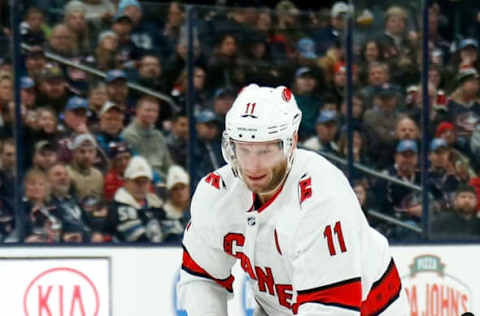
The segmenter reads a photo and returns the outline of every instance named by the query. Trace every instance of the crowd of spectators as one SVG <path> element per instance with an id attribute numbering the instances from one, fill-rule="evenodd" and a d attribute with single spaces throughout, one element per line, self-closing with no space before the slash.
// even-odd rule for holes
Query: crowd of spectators
<path id="1" fill-rule="evenodd" d="M 348 155 L 348 125 L 353 128 L 353 162 L 414 185 L 421 185 L 419 165 L 421 159 L 422 129 L 427 129 L 431 137 L 428 141 L 430 214 L 433 236 L 440 238 L 480 238 L 480 98 L 480 61 L 478 57 L 480 16 L 472 16 L 468 27 L 453 36 L 450 8 L 433 1 L 429 9 L 430 17 L 428 92 L 430 113 L 428 126 L 422 126 L 422 97 L 421 90 L 422 36 L 418 28 L 420 15 L 408 2 L 386 3 L 373 9 L 356 8 L 353 77 L 353 119 L 347 123 L 345 40 L 345 17 L 350 9 L 345 2 L 336 2 L 329 8 L 302 12 L 289 0 L 281 0 L 273 8 L 245 6 L 197 6 L 193 37 L 193 108 L 196 138 L 189 153 L 189 119 L 186 106 L 188 88 L 186 14 L 185 5 L 178 2 L 154 5 L 132 0 L 60 0 L 52 1 L 30 0 L 24 10 L 20 27 L 22 42 L 30 46 L 22 54 L 23 66 L 14 72 L 21 77 L 21 159 L 17 162 L 14 132 L 16 124 L 13 90 L 14 75 L 8 49 L 0 51 L 0 240 L 6 242 L 150 242 L 179 241 L 189 218 L 190 189 L 207 174 L 225 163 L 221 153 L 221 140 L 225 116 L 239 90 L 249 83 L 272 86 L 285 85 L 291 88 L 303 113 L 299 134 L 299 146 L 344 158 Z M 362 207 L 373 226 L 395 241 L 420 239 L 415 230 L 385 222 L 369 214 L 373 210 L 420 229 L 422 216 L 421 191 L 355 170 L 350 180 Z M 106 72 L 102 78 L 47 58 L 48 53 Z M 164 101 L 130 88 L 129 81 L 171 97 L 180 109 L 175 109 Z M 10 43 L 11 31 L 6 23 L 0 33 L 0 43 Z M 22 191 L 21 205 L 14 206 L 14 190 Z M 194 167 L 191 175 L 187 173 L 189 156 Z M 24 173 L 16 176 L 17 165 Z"/>

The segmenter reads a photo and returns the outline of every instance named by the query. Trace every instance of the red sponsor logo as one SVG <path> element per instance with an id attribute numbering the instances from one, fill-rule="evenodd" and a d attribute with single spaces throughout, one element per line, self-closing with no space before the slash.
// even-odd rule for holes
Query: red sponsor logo
<path id="1" fill-rule="evenodd" d="M 64 267 L 57 267 L 45 271 L 36 276 L 30 283 L 25 291 L 23 303 L 25 316 L 97 316 L 100 308 L 100 300 L 97 288 L 91 279 L 84 273 L 75 269 Z"/>

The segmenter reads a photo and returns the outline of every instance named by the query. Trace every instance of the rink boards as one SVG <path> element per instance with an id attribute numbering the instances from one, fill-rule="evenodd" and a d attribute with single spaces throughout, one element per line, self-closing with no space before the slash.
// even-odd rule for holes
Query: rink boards
<path id="1" fill-rule="evenodd" d="M 176 288 L 182 251 L 180 247 L 17 247 L 0 247 L 0 296 L 2 300 L 0 311 L 2 315 L 19 316 L 33 316 L 48 315 L 55 316 L 74 315 L 97 316 L 131 316 L 186 315 L 183 311 L 177 309 Z M 480 316 L 480 276 L 477 259 L 480 253 L 480 245 L 426 245 L 393 247 L 394 257 L 410 302 L 412 316 L 460 315 L 466 311 L 470 311 Z M 235 296 L 229 303 L 229 316 L 247 316 L 252 314 L 253 303 L 250 286 L 244 273 L 236 266 L 234 270 L 235 279 L 234 288 Z"/>

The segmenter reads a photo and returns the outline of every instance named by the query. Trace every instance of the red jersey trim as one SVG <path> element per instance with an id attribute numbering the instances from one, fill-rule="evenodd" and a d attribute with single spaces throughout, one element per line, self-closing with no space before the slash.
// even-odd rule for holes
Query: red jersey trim
<path id="1" fill-rule="evenodd" d="M 374 283 L 367 297 L 366 301 L 362 302 L 361 311 L 361 316 L 374 316 L 379 314 L 387 308 L 399 297 L 401 289 L 401 281 L 395 264 L 392 258 L 387 269 L 380 279 Z"/>
<path id="2" fill-rule="evenodd" d="M 210 279 L 214 281 L 218 284 L 225 288 L 228 292 L 233 293 L 233 284 L 234 278 L 231 274 L 228 278 L 221 280 L 223 279 L 217 279 L 212 276 L 197 264 L 189 254 L 184 245 L 182 250 L 184 250 L 183 254 L 182 269 L 187 272 L 193 275 Z"/>
<path id="3" fill-rule="evenodd" d="M 281 192 L 283 188 L 284 184 L 284 182 L 274 195 L 257 210 L 258 213 L 260 213 L 273 203 L 273 202 Z M 253 211 L 254 209 L 255 202 L 256 198 L 256 194 L 254 193 L 252 193 L 252 205 L 249 211 Z"/>
<path id="4" fill-rule="evenodd" d="M 293 312 L 296 314 L 300 305 L 307 303 L 319 303 L 325 305 L 330 305 L 353 310 L 360 311 L 362 293 L 361 284 L 361 280 L 359 277 L 342 281 L 313 289 L 298 291 L 297 302 L 293 308 Z"/>
<path id="5" fill-rule="evenodd" d="M 276 247 L 279 254 L 282 255 L 282 253 L 279 243 L 276 229 L 274 229 L 274 238 Z"/>

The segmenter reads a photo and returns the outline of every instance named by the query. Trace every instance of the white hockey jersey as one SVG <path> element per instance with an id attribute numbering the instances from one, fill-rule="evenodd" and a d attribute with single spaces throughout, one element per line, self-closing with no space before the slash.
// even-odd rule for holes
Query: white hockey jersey
<path id="1" fill-rule="evenodd" d="M 180 286 L 180 304 L 188 308 L 189 315 L 226 315 L 225 310 L 207 313 L 202 304 L 208 305 L 208 297 L 199 299 L 196 307 L 189 304 L 192 294 L 201 295 L 209 292 L 204 289 L 216 287 L 212 293 L 219 293 L 218 288 L 223 287 L 223 291 L 232 291 L 233 278 L 230 269 L 237 259 L 241 261 L 241 266 L 251 278 L 256 301 L 268 316 L 295 315 L 389 315 L 402 316 L 408 314 L 406 300 L 397 270 L 389 252 L 387 240 L 368 225 L 354 193 L 342 172 L 321 156 L 313 152 L 298 149 L 292 168 L 282 188 L 266 203 L 259 209 L 254 209 L 254 195 L 239 178 L 234 175 L 230 167 L 226 166 L 206 176 L 199 184 L 193 198 L 191 210 L 192 218 L 184 234 L 184 251 Z"/>

